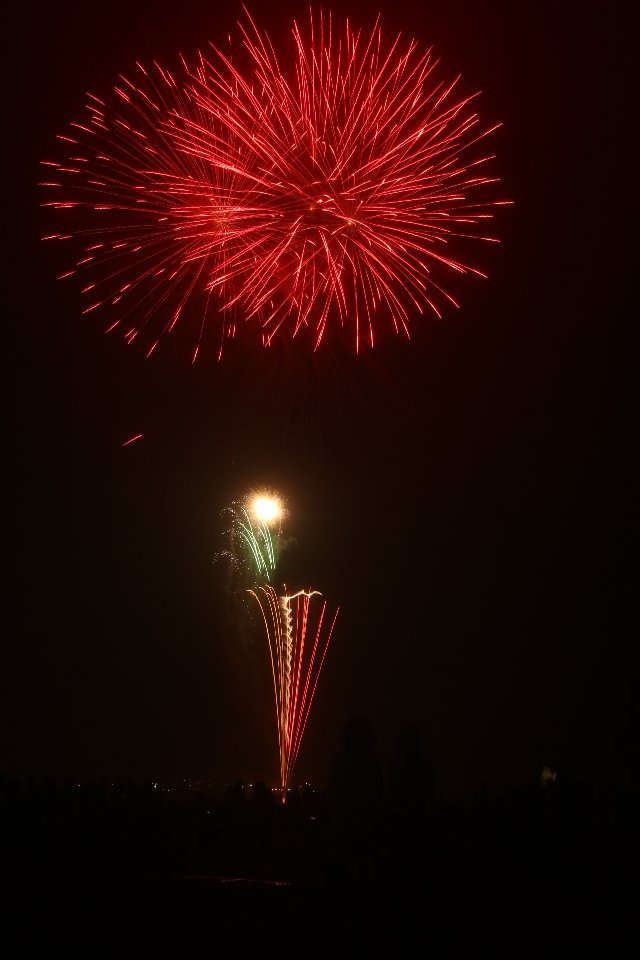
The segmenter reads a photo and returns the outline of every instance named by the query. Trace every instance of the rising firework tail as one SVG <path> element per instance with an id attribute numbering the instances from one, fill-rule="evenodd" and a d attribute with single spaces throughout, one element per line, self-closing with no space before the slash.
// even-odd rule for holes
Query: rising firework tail
<path id="1" fill-rule="evenodd" d="M 270 585 L 249 591 L 258 603 L 262 616 L 268 643 L 273 680 L 278 732 L 281 786 L 284 795 L 289 788 L 322 668 L 338 615 L 338 607 L 331 617 L 327 611 L 327 604 L 318 591 L 305 591 L 279 596 Z"/>
<path id="2" fill-rule="evenodd" d="M 239 319 L 253 326 L 262 344 L 307 329 L 316 348 L 329 332 L 341 327 L 356 347 L 373 344 L 384 325 L 409 336 L 413 316 L 430 311 L 439 317 L 445 304 L 457 306 L 448 281 L 464 274 L 485 275 L 466 256 L 471 241 L 496 241 L 484 227 L 502 201 L 494 197 L 497 178 L 485 172 L 493 157 L 482 149 L 486 137 L 500 125 L 484 126 L 474 108 L 475 97 L 458 94 L 459 80 L 439 79 L 439 62 L 413 40 L 385 39 L 378 21 L 369 34 L 321 13 L 311 13 L 306 27 L 293 23 L 291 51 L 281 54 L 249 15 L 239 27 L 239 54 L 213 47 L 191 65 L 182 60 L 178 71 L 137 65 L 133 79 L 121 77 L 108 97 L 89 96 L 86 117 L 59 140 L 69 151 L 66 159 L 45 164 L 52 175 L 43 182 L 54 198 L 47 202 L 74 224 L 48 238 L 80 240 L 81 249 L 75 265 L 62 275 L 80 277 L 87 312 L 108 309 L 108 329 L 120 329 L 128 342 L 145 341 L 147 354 L 154 351 L 161 337 L 197 313 L 193 357 L 198 356 L 206 324 L 217 323 L 221 342 L 235 334 Z"/>

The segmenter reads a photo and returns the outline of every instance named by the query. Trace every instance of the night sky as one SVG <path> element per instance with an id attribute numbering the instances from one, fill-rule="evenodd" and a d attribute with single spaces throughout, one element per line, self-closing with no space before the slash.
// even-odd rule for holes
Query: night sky
<path id="1" fill-rule="evenodd" d="M 479 253 L 490 280 L 462 279 L 455 288 L 462 307 L 439 320 L 416 317 L 411 342 L 390 335 L 359 356 L 336 334 L 313 356 L 305 344 L 287 342 L 266 352 L 243 337 L 218 365 L 214 352 L 192 368 L 189 330 L 175 332 L 150 361 L 82 313 L 78 289 L 55 280 L 65 253 L 38 240 L 52 224 L 40 207 L 39 161 L 54 155 L 54 136 L 82 112 L 85 90 L 104 90 L 136 60 L 170 63 L 228 32 L 241 6 L 189 1 L 100 4 L 63 2 L 14 12 L 8 35 L 10 133 L 5 198 L 13 228 L 4 284 L 11 337 L 5 346 L 15 383 L 8 508 L 12 524 L 1 680 L 0 770 L 15 775 L 277 779 L 275 729 L 266 646 L 231 617 L 226 569 L 213 558 L 224 546 L 222 509 L 254 486 L 276 487 L 288 502 L 286 572 L 291 585 L 312 585 L 343 606 L 295 777 L 322 782 L 348 716 L 368 717 L 384 760 L 402 724 L 418 723 L 444 790 L 473 791 L 483 780 L 496 787 L 526 782 L 545 763 L 590 780 L 624 781 L 638 769 L 633 723 L 635 626 L 631 592 L 636 490 L 631 476 L 637 439 L 632 411 L 632 309 L 624 298 L 634 226 L 628 204 L 635 193 L 626 98 L 631 67 L 622 43 L 628 26 L 612 4 L 380 2 L 386 35 L 399 29 L 438 51 L 447 75 L 463 74 L 466 91 L 481 89 L 480 115 L 505 126 L 493 139 L 503 194 L 515 203 L 499 213 L 495 229 L 503 242 Z M 250 5 L 258 21 L 279 35 L 306 5 L 260 3 Z M 332 7 L 370 25 L 366 4 Z M 144 438 L 124 449 L 121 442 L 139 432 Z"/>

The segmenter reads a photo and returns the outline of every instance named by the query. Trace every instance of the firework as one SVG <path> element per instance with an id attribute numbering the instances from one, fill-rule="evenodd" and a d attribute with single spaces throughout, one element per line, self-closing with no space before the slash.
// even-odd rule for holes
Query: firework
<path id="1" fill-rule="evenodd" d="M 326 602 L 316 590 L 304 590 L 293 592 L 275 586 L 281 530 L 280 523 L 285 511 L 281 499 L 271 493 L 258 492 L 233 505 L 226 511 L 231 515 L 230 548 L 217 556 L 230 558 L 236 568 L 242 571 L 241 581 L 243 592 L 247 582 L 251 584 L 247 592 L 257 601 L 265 631 L 273 679 L 276 713 L 281 785 L 284 792 L 288 788 L 301 745 L 322 667 L 338 614 L 337 609 L 331 618 Z"/>
<path id="2" fill-rule="evenodd" d="M 437 61 L 413 41 L 385 40 L 378 22 L 370 34 L 313 13 L 305 30 L 293 25 L 293 49 L 282 56 L 250 18 L 241 28 L 241 50 L 238 61 L 217 48 L 191 68 L 182 60 L 178 73 L 137 65 L 132 79 L 121 77 L 108 97 L 88 96 L 86 116 L 59 139 L 69 155 L 62 161 L 48 161 L 45 185 L 66 228 L 48 239 L 77 239 L 81 247 L 74 266 L 61 276 L 79 276 L 87 312 L 108 308 L 107 330 L 120 329 L 128 342 L 143 341 L 150 355 L 163 335 L 195 316 L 193 360 L 198 356 L 207 320 L 216 317 L 222 341 L 236 331 L 236 317 L 250 322 L 267 345 L 281 329 L 294 335 L 306 327 L 316 347 L 329 327 L 342 325 L 358 348 L 364 336 L 371 346 L 382 324 L 409 335 L 411 316 L 431 310 L 440 317 L 443 303 L 458 305 L 447 288 L 449 278 L 468 273 L 485 275 L 466 258 L 468 238 L 494 241 L 482 227 L 500 201 L 491 200 L 492 177 L 483 172 L 490 157 L 477 145 L 496 127 L 484 128 L 473 108 L 474 97 L 458 94 L 458 80 L 438 79 Z"/>
<path id="3" fill-rule="evenodd" d="M 249 573 L 252 581 L 272 581 L 276 570 L 278 550 L 278 531 L 274 537 L 271 527 L 278 522 L 282 512 L 280 502 L 275 498 L 259 494 L 243 503 L 237 503 L 228 509 L 231 519 L 231 549 L 222 552 L 221 556 L 231 557 L 235 564 L 246 569 Z"/>
<path id="4" fill-rule="evenodd" d="M 213 314 L 220 318 L 222 336 L 234 333 L 230 312 L 224 320 L 206 290 L 214 259 L 222 254 L 229 204 L 218 166 L 177 149 L 170 130 L 180 122 L 178 114 L 208 122 L 184 92 L 184 65 L 181 79 L 156 64 L 149 70 L 137 63 L 133 80 L 121 75 L 111 94 L 103 98 L 88 94 L 84 118 L 57 139 L 69 151 L 65 161 L 43 161 L 49 177 L 41 184 L 54 196 L 42 205 L 57 210 L 71 229 L 47 235 L 46 240 L 73 240 L 80 246 L 75 265 L 61 274 L 60 279 L 78 277 L 86 303 L 83 314 L 107 308 L 106 332 L 120 330 L 128 343 L 145 341 L 147 356 L 153 353 L 161 336 L 170 332 L 188 312 L 192 299 L 198 304 L 188 316 L 197 318 L 193 360 L 197 357 L 206 319 Z"/>
<path id="5" fill-rule="evenodd" d="M 272 586 L 264 586 L 249 591 L 255 598 L 261 610 L 268 642 L 273 679 L 277 719 L 281 784 L 284 793 L 291 783 L 291 777 L 298 755 L 320 675 L 339 610 L 331 617 L 327 615 L 327 605 L 324 600 L 311 604 L 315 597 L 322 598 L 318 591 L 305 591 L 279 596 Z"/>
<path id="6" fill-rule="evenodd" d="M 484 274 L 461 256 L 468 238 L 496 241 L 482 228 L 495 204 L 487 188 L 497 180 L 482 172 L 490 158 L 477 145 L 497 127 L 484 128 L 473 108 L 474 96 L 459 96 L 457 80 L 437 79 L 437 61 L 413 41 L 385 42 L 378 22 L 370 35 L 352 28 L 348 22 L 341 28 L 320 12 L 304 31 L 294 23 L 292 54 L 281 58 L 266 35 L 251 20 L 241 29 L 246 60 L 240 67 L 218 50 L 192 74 L 191 101 L 208 121 L 204 124 L 185 115 L 173 131 L 178 149 L 202 163 L 216 165 L 228 175 L 232 212 L 225 241 L 225 257 L 214 264 L 208 288 L 219 293 L 226 308 L 237 307 L 246 318 L 258 318 L 267 344 L 282 327 L 295 335 L 302 327 L 310 327 L 316 347 L 333 321 L 349 329 L 357 349 L 363 334 L 372 346 L 380 320 L 409 335 L 411 315 L 429 310 L 440 316 L 443 302 L 459 306 L 443 285 L 452 274 Z"/>

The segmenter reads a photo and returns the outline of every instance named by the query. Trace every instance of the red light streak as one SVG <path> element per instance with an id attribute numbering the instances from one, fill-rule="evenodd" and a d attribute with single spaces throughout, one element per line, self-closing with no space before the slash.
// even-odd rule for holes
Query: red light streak
<path id="1" fill-rule="evenodd" d="M 327 604 L 322 600 L 319 614 L 312 612 L 312 599 L 321 595 L 316 591 L 301 591 L 293 595 L 278 596 L 273 587 L 266 585 L 249 591 L 256 599 L 260 608 L 267 637 L 273 678 L 279 743 L 281 787 L 285 791 L 289 787 L 304 735 L 320 675 L 338 615 L 337 609 L 328 628 L 326 616 Z M 311 625 L 312 643 L 308 644 L 307 639 Z"/>

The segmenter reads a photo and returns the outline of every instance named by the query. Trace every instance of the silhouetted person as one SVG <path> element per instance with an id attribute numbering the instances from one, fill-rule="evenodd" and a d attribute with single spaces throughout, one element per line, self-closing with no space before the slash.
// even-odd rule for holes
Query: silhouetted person
<path id="1" fill-rule="evenodd" d="M 423 928 L 429 905 L 428 875 L 429 857 L 429 838 L 435 798 L 435 780 L 432 762 L 423 755 L 421 731 L 415 726 L 407 725 L 400 730 L 395 741 L 387 779 L 387 834 L 388 876 L 391 888 L 388 896 L 389 907 L 394 913 L 394 943 L 396 947 L 404 946 Z"/>
<path id="2" fill-rule="evenodd" d="M 237 778 L 233 785 L 228 786 L 225 793 L 223 807 L 223 820 L 227 834 L 227 840 L 236 840 L 246 830 L 246 820 L 247 804 L 243 780 Z"/>
<path id="3" fill-rule="evenodd" d="M 432 762 L 423 755 L 421 733 L 417 727 L 409 725 L 401 729 L 395 741 L 392 758 L 389 766 L 388 781 L 388 806 L 390 815 L 395 818 L 400 818 L 404 821 L 420 822 L 431 813 L 435 796 L 436 785 Z"/>
<path id="4" fill-rule="evenodd" d="M 229 785 L 226 790 L 224 800 L 226 806 L 230 809 L 238 810 L 244 808 L 245 804 L 245 792 L 243 780 L 237 778 L 233 785 Z"/>
<path id="5" fill-rule="evenodd" d="M 375 942 L 375 908 L 373 902 L 376 897 L 380 854 L 383 799 L 383 776 L 382 765 L 372 750 L 375 737 L 367 720 L 359 718 L 351 718 L 342 731 L 342 748 L 333 760 L 330 774 L 329 797 L 335 852 L 339 876 L 339 894 L 343 910 L 344 932 L 362 945 Z"/>
<path id="6" fill-rule="evenodd" d="M 250 820 L 252 836 L 255 842 L 263 844 L 268 838 L 276 812 L 276 803 L 272 792 L 263 781 L 258 781 L 254 784 L 250 810 Z"/>
<path id="7" fill-rule="evenodd" d="M 255 809 L 272 811 L 275 807 L 275 801 L 272 792 L 262 780 L 257 780 L 253 789 L 252 804 Z"/>

